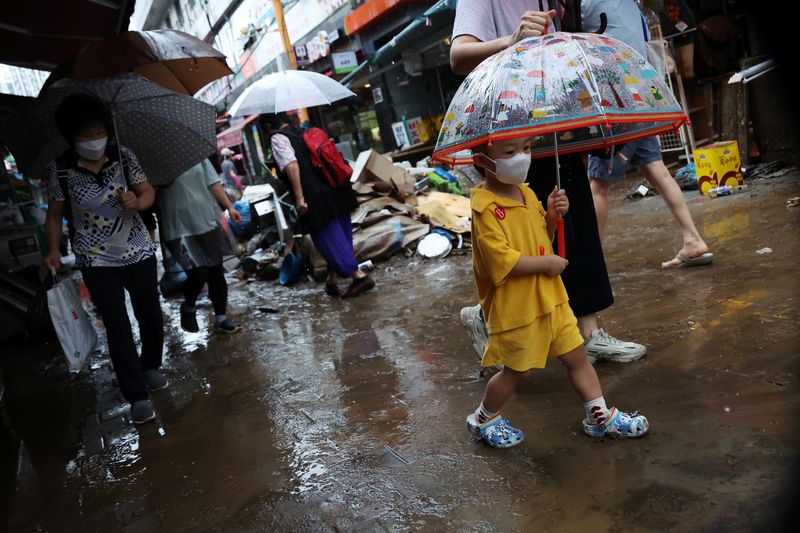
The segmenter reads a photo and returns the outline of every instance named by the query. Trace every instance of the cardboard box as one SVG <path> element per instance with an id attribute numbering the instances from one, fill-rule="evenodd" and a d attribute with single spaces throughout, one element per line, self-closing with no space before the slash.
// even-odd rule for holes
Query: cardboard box
<path id="1" fill-rule="evenodd" d="M 395 190 L 403 197 L 409 196 L 413 194 L 416 183 L 416 180 L 409 171 L 401 167 L 395 166 L 392 175 L 391 182 Z"/>
<path id="2" fill-rule="evenodd" d="M 360 153 L 354 164 L 351 180 L 356 191 L 361 194 L 367 194 L 371 192 L 382 194 L 388 194 L 396 190 L 401 197 L 412 194 L 416 181 L 410 173 L 404 169 L 393 164 L 390 159 L 372 150 L 368 150 Z"/>
<path id="3" fill-rule="evenodd" d="M 716 187 L 726 185 L 733 187 L 743 185 L 744 179 L 741 169 L 741 163 L 737 141 L 726 141 L 711 144 L 695 150 L 694 155 L 699 191 L 706 196 L 709 190 Z"/>
<path id="4" fill-rule="evenodd" d="M 374 150 L 370 149 L 360 153 L 353 166 L 353 174 L 350 181 L 354 183 L 358 181 L 367 182 L 377 180 L 389 182 L 393 173 L 394 165 L 390 159 L 378 153 Z M 364 176 L 365 172 L 368 175 Z"/>

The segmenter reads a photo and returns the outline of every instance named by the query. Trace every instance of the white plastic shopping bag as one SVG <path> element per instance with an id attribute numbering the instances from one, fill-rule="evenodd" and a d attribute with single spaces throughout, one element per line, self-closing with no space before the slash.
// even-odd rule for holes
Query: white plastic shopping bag
<path id="1" fill-rule="evenodd" d="M 47 293 L 48 306 L 54 328 L 66 357 L 71 372 L 79 372 L 90 355 L 95 349 L 98 340 L 96 332 L 87 313 L 82 306 L 75 284 L 72 280 L 68 279 L 60 281 L 53 269 L 52 274 L 54 278 L 55 284 Z"/>

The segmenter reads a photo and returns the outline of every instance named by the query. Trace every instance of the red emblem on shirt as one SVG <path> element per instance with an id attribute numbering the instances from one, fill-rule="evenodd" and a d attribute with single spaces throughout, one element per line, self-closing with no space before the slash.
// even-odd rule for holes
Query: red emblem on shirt
<path id="1" fill-rule="evenodd" d="M 494 211 L 496 218 L 500 220 L 504 220 L 506 216 L 506 214 L 505 210 L 501 207 L 496 207 Z"/>

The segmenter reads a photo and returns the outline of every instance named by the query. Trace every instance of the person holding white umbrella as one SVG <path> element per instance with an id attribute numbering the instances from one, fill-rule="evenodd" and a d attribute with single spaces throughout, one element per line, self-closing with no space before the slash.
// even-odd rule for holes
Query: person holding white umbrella
<path id="1" fill-rule="evenodd" d="M 270 114 L 267 120 L 270 128 L 272 149 L 279 171 L 279 176 L 288 189 L 299 215 L 302 231 L 310 234 L 315 246 L 326 260 L 329 269 L 325 289 L 330 296 L 339 296 L 338 277 L 352 278 L 352 283 L 342 297 L 354 297 L 374 288 L 375 282 L 360 269 L 353 250 L 350 215 L 358 204 L 348 178 L 339 184 L 333 185 L 322 175 L 323 171 L 314 165 L 301 128 L 294 126 L 285 111 L 327 104 L 353 96 L 353 92 L 329 77 L 313 72 L 288 70 L 266 76 L 246 89 L 229 110 L 231 116 L 259 113 Z"/>
<path id="2" fill-rule="evenodd" d="M 291 124 L 291 119 L 283 112 L 268 117 L 273 154 L 279 170 L 279 177 L 287 187 L 300 217 L 302 231 L 310 234 L 315 246 L 327 262 L 329 269 L 324 291 L 331 296 L 339 296 L 338 277 L 352 278 L 352 283 L 341 298 L 355 297 L 375 287 L 374 281 L 358 268 L 358 262 L 353 251 L 351 213 L 358 205 L 349 180 L 335 189 L 322 177 L 312 163 L 308 148 L 303 139 L 303 130 Z"/>

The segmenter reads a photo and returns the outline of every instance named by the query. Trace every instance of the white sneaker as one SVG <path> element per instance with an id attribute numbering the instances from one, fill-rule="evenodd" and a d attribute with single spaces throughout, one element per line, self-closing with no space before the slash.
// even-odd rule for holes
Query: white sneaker
<path id="1" fill-rule="evenodd" d="M 460 312 L 461 321 L 468 331 L 474 349 L 480 360 L 482 360 L 488 341 L 488 335 L 484 321 L 481 315 L 481 308 L 479 304 L 475 306 L 462 308 Z"/>
<path id="2" fill-rule="evenodd" d="M 646 346 L 637 343 L 622 341 L 608 334 L 603 329 L 593 330 L 591 337 L 587 339 L 584 345 L 588 356 L 592 363 L 599 361 L 606 360 L 616 362 L 631 362 L 639 359 L 646 354 Z"/>

